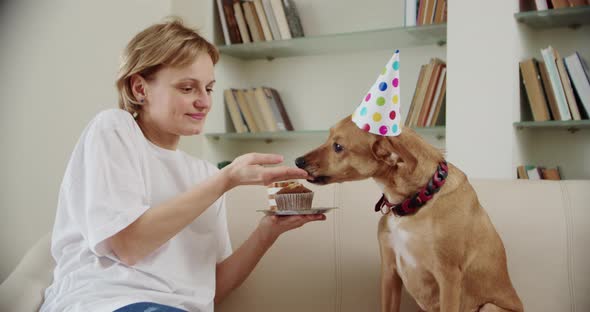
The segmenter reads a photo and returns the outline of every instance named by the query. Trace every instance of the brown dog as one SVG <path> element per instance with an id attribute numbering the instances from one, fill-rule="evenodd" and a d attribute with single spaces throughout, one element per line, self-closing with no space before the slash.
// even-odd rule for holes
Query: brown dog
<path id="1" fill-rule="evenodd" d="M 375 207 L 385 213 L 379 222 L 378 233 L 381 257 L 381 312 L 399 311 L 402 284 L 422 309 L 428 311 L 523 311 L 523 306 L 511 282 L 507 271 L 506 256 L 503 244 L 487 214 L 481 206 L 474 190 L 464 173 L 451 164 L 447 165 L 442 154 L 409 128 L 404 128 L 401 134 L 395 137 L 383 137 L 360 130 L 348 116 L 332 128 L 327 142 L 296 160 L 296 165 L 308 171 L 312 183 L 325 184 L 373 178 L 382 189 L 384 196 Z M 388 203 L 404 203 L 396 206 Z"/>

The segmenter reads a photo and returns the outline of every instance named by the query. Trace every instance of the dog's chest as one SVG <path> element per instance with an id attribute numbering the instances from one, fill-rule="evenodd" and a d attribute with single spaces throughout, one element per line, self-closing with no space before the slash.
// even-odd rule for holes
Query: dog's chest
<path id="1" fill-rule="evenodd" d="M 399 269 L 408 266 L 412 268 L 415 268 L 417 264 L 416 260 L 416 256 L 411 252 L 410 245 L 413 239 L 412 234 L 408 231 L 404 230 L 402 226 L 400 226 L 401 219 L 397 217 L 389 217 L 387 221 L 389 230 L 390 232 L 388 242 L 390 246 L 394 251 L 395 256 L 396 266 Z M 402 272 L 398 272 L 403 280 Z"/>

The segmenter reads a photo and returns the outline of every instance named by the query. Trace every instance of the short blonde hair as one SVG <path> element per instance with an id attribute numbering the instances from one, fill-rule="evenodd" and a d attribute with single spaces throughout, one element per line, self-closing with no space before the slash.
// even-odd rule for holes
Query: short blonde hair
<path id="1" fill-rule="evenodd" d="M 199 35 L 197 31 L 186 26 L 180 18 L 174 17 L 168 21 L 160 24 L 155 24 L 138 33 L 128 44 L 124 51 L 116 83 L 119 96 L 119 107 L 135 115 L 141 110 L 142 103 L 137 100 L 132 92 L 131 79 L 133 75 L 138 74 L 147 80 L 152 79 L 156 72 L 163 67 L 171 66 L 175 67 L 191 64 L 200 53 L 207 53 L 215 65 L 219 59 L 219 53 L 215 46 Z"/>

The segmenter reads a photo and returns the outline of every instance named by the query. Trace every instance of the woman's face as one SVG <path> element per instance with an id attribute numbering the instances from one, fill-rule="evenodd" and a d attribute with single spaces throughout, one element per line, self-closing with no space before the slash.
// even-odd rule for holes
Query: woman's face
<path id="1" fill-rule="evenodd" d="M 201 53 L 192 64 L 182 67 L 165 67 L 159 70 L 148 83 L 147 94 L 147 102 L 142 109 L 143 117 L 153 123 L 160 130 L 172 135 L 185 136 L 198 134 L 202 131 L 206 117 L 211 108 L 211 95 L 215 81 L 214 76 L 214 66 L 210 56 L 205 53 Z"/>

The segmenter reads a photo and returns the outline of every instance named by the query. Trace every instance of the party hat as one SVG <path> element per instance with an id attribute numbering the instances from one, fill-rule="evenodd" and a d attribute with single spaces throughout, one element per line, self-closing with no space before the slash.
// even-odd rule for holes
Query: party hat
<path id="1" fill-rule="evenodd" d="M 359 128 L 371 133 L 383 136 L 398 136 L 401 132 L 400 122 L 401 118 L 400 113 L 400 53 L 397 49 L 394 54 L 380 74 L 353 114 L 352 119 Z"/>

